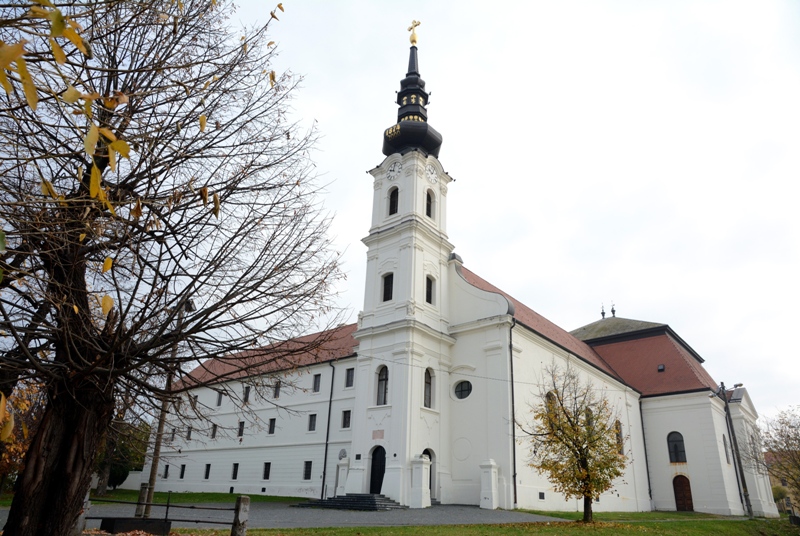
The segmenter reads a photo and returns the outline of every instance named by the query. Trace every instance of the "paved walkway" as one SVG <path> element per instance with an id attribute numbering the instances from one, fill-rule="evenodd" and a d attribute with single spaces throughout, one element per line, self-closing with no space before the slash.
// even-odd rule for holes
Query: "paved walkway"
<path id="1" fill-rule="evenodd" d="M 251 503 L 248 528 L 294 528 L 427 525 L 492 524 L 565 521 L 559 519 L 513 511 L 495 510 L 483 510 L 475 506 L 441 505 L 425 509 L 413 509 L 371 512 L 364 512 L 307 508 L 294 508 L 285 503 Z M 178 509 L 170 509 L 170 518 L 176 519 L 232 521 L 233 512 Z M 129 517 L 133 515 L 135 506 L 127 505 L 93 503 L 89 515 L 96 517 Z M 222 528 L 225 526 L 206 522 L 195 523 L 175 521 L 172 528 Z M 0 508 L 0 527 L 5 524 L 9 508 Z M 164 507 L 153 507 L 152 517 L 161 517 L 164 513 Z M 100 520 L 90 520 L 87 528 L 99 528 Z M 230 504 L 207 504 L 199 506 L 232 507 Z"/>

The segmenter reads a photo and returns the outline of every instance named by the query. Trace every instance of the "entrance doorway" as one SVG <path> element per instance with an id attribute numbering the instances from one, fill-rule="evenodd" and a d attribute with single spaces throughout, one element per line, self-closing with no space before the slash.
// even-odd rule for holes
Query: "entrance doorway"
<path id="1" fill-rule="evenodd" d="M 386 457 L 386 452 L 384 448 L 379 446 L 373 450 L 371 460 L 370 494 L 380 494 L 385 471 Z"/>
<path id="2" fill-rule="evenodd" d="M 693 504 L 690 483 L 689 479 L 685 476 L 679 475 L 673 479 L 673 486 L 677 511 L 693 511 Z"/>
<path id="3" fill-rule="evenodd" d="M 435 489 L 434 483 L 435 473 L 435 458 L 434 454 L 432 450 L 426 448 L 422 454 L 428 457 L 430 461 L 429 482 L 429 486 L 431 500 L 436 498 L 434 491 Z"/>

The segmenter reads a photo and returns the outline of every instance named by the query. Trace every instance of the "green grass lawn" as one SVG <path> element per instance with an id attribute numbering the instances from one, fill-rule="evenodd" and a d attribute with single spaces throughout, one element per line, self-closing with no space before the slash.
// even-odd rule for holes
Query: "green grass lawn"
<path id="1" fill-rule="evenodd" d="M 707 519 L 700 516 L 696 519 L 686 516 L 675 519 L 662 519 L 657 515 L 652 521 L 642 518 L 639 522 L 623 523 L 597 522 L 589 525 L 575 522 L 565 523 L 545 523 L 485 525 L 421 526 L 391 527 L 351 527 L 316 529 L 248 529 L 248 536 L 344 536 L 348 535 L 369 536 L 478 536 L 544 534 L 571 536 L 576 535 L 610 536 L 621 535 L 710 536 L 714 535 L 737 536 L 800 536 L 800 528 L 791 526 L 786 519 L 777 520 Z M 173 536 L 228 536 L 231 529 L 203 530 L 174 531 Z"/>
<path id="2" fill-rule="evenodd" d="M 235 503 L 236 499 L 240 494 L 218 493 L 169 493 L 171 503 L 179 504 L 220 503 Z M 96 497 L 94 494 L 90 495 L 91 500 L 100 502 L 99 499 L 109 499 L 137 502 L 139 492 L 135 490 L 126 490 L 118 489 L 109 492 L 103 497 Z M 307 498 L 287 497 L 281 497 L 251 494 L 249 495 L 251 503 L 258 502 L 281 502 L 294 503 L 308 500 Z M 154 492 L 153 503 L 166 504 L 168 494 L 165 492 Z"/>
<path id="3" fill-rule="evenodd" d="M 170 502 L 175 504 L 196 503 L 234 503 L 239 494 L 217 493 L 170 493 Z M 138 498 L 138 491 L 117 489 L 109 492 L 105 497 L 96 497 L 92 492 L 90 496 L 91 500 L 100 502 L 99 499 L 109 499 L 136 502 Z M 287 497 L 280 497 L 250 494 L 250 502 L 283 502 L 294 503 L 308 500 L 307 498 Z M 153 499 L 153 503 L 166 504 L 168 493 L 156 492 Z M 14 494 L 5 493 L 0 496 L 0 506 L 10 506 Z"/>

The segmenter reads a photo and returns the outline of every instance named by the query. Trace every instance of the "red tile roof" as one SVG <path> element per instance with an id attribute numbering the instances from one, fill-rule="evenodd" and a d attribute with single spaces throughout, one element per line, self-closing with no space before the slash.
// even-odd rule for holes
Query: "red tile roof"
<path id="1" fill-rule="evenodd" d="M 616 379 L 622 379 L 615 369 L 588 345 L 548 320 L 517 300 L 462 266 L 459 269 L 468 283 L 483 290 L 500 294 L 507 298 L 514 306 L 514 318 L 519 322 L 550 341 L 568 351 Z"/>
<path id="2" fill-rule="evenodd" d="M 672 337 L 666 329 L 660 333 L 640 338 L 608 343 L 594 346 L 594 350 L 618 371 L 626 383 L 641 392 L 643 397 L 707 389 L 716 390 L 717 384 L 690 351 Z M 658 367 L 662 363 L 665 367 L 664 372 L 658 372 Z"/>
<path id="3" fill-rule="evenodd" d="M 665 324 L 663 331 L 654 335 L 651 331 L 641 338 L 600 344 L 590 346 L 554 324 L 522 303 L 462 266 L 460 272 L 467 282 L 480 289 L 502 295 L 514 305 L 514 319 L 529 329 L 614 378 L 618 379 L 647 396 L 690 391 L 716 387 L 716 383 L 687 348 L 669 334 L 671 330 Z M 354 349 L 359 344 L 353 336 L 358 324 L 350 324 L 255 350 L 237 353 L 227 357 L 207 360 L 181 379 L 176 388 L 181 389 L 208 382 L 219 382 L 248 376 L 292 369 L 335 360 L 354 355 Z M 656 370 L 659 364 L 665 364 L 665 371 L 660 373 Z"/>
<path id="4" fill-rule="evenodd" d="M 279 371 L 284 371 L 343 358 L 354 355 L 354 349 L 358 344 L 353 335 L 357 328 L 357 324 L 349 324 L 321 332 L 301 337 L 255 350 L 241 352 L 221 358 L 208 359 L 183 378 L 181 384 L 176 388 L 187 388 L 199 384 L 226 381 L 243 377 Z"/>

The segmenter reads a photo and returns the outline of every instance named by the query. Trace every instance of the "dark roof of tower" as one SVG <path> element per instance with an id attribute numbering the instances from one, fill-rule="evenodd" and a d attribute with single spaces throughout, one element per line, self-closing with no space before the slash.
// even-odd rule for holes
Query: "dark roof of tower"
<path id="1" fill-rule="evenodd" d="M 570 334 L 583 341 L 587 341 L 605 337 L 631 333 L 653 328 L 663 327 L 667 325 L 656 323 L 616 317 L 611 317 L 602 319 L 571 331 Z"/>
<path id="2" fill-rule="evenodd" d="M 387 156 L 396 153 L 405 153 L 412 150 L 421 150 L 426 154 L 438 157 L 439 152 L 442 142 L 442 137 L 427 121 L 427 114 L 428 94 L 425 90 L 425 83 L 419 72 L 417 52 L 417 46 L 411 46 L 410 51 L 408 70 L 405 78 L 401 82 L 401 89 L 397 94 L 398 114 L 397 123 L 384 131 L 383 142 L 383 154 Z"/>

